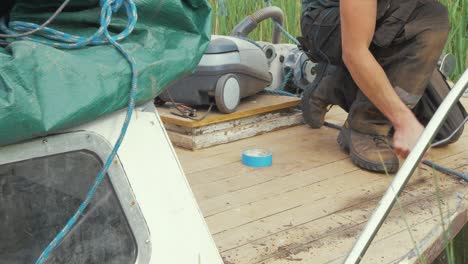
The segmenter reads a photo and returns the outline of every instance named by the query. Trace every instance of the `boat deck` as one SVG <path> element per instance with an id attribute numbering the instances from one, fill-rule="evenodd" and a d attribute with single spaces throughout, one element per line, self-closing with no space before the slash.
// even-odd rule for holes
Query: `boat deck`
<path id="1" fill-rule="evenodd" d="M 361 170 L 352 164 L 347 154 L 341 150 L 336 142 L 338 131 L 327 127 L 315 130 L 302 125 L 198 151 L 177 150 L 180 160 L 212 234 L 226 264 L 341 263 L 392 179 L 391 175 L 376 174 Z M 362 263 L 396 263 L 408 258 L 412 264 L 417 259 L 418 251 L 432 261 L 443 249 L 443 241 L 441 237 L 441 218 L 446 219 L 455 234 L 467 223 L 468 195 L 468 184 L 456 178 L 439 173 L 422 164 L 412 178 L 369 250 Z M 468 132 L 465 132 L 460 141 L 445 148 L 433 149 L 430 154 L 430 160 L 459 171 L 468 172 Z M 258 169 L 243 166 L 240 161 L 242 150 L 251 147 L 267 148 L 273 152 L 274 165 L 268 168 Z M 347 115 L 336 107 L 327 116 L 328 121 L 341 124 Z M 464 105 L 468 107 L 468 98 L 462 98 Z M 416 251 L 413 240 L 421 247 Z M 443 212 L 442 218 L 439 207 Z"/>

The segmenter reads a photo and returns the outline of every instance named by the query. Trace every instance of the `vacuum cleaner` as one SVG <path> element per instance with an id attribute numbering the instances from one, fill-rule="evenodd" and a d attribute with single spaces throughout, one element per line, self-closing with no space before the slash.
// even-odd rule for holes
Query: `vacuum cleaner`
<path id="1" fill-rule="evenodd" d="M 212 36 L 212 39 L 194 74 L 181 79 L 170 86 L 166 91 L 159 95 L 160 99 L 167 101 L 173 100 L 190 106 L 209 105 L 214 101 L 219 111 L 223 113 L 231 113 L 235 111 L 241 98 L 253 95 L 259 92 L 271 84 L 272 80 L 266 56 L 260 48 L 252 43 L 239 38 L 223 36 Z"/>
<path id="2" fill-rule="evenodd" d="M 159 95 L 155 102 L 159 105 L 169 102 L 177 102 L 191 107 L 204 106 L 215 104 L 219 111 L 226 114 L 235 112 L 241 99 L 258 93 L 267 88 L 274 90 L 284 89 L 285 84 L 301 89 L 313 83 L 316 75 L 314 64 L 307 58 L 306 54 L 295 45 L 289 44 L 279 44 L 281 39 L 281 30 L 276 26 L 273 35 L 272 43 L 264 42 L 256 42 L 247 38 L 248 34 L 256 28 L 259 23 L 270 18 L 283 25 L 284 15 L 281 9 L 277 7 L 267 7 L 246 18 L 234 28 L 230 36 L 223 36 L 213 35 L 206 51 L 194 73 L 175 82 Z"/>

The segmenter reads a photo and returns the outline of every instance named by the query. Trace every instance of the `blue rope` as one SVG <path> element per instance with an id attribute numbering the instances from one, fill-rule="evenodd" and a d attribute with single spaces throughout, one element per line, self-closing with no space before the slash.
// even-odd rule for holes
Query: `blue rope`
<path id="1" fill-rule="evenodd" d="M 116 156 L 118 151 L 125 136 L 130 123 L 135 105 L 138 75 L 136 63 L 134 59 L 118 42 L 129 36 L 134 29 L 137 21 L 137 10 L 133 0 L 100 0 L 100 5 L 102 9 L 100 13 L 100 27 L 95 34 L 90 37 L 83 37 L 71 35 L 66 33 L 49 28 L 45 28 L 37 33 L 41 38 L 29 37 L 21 37 L 17 39 L 36 42 L 62 49 L 77 49 L 89 46 L 110 44 L 115 47 L 128 62 L 131 69 L 131 88 L 129 94 L 129 101 L 125 120 L 118 138 L 111 153 L 108 157 L 104 166 L 100 171 L 94 183 L 90 189 L 85 199 L 74 214 L 62 229 L 44 250 L 35 263 L 42 264 L 56 247 L 70 231 L 87 208 L 94 196 L 96 191 Z M 112 36 L 108 30 L 113 14 L 117 12 L 122 6 L 125 8 L 128 19 L 127 27 L 118 35 Z M 40 26 L 31 23 L 15 21 L 10 23 L 8 27 L 3 19 L 0 28 L 5 33 L 12 34 L 16 34 L 20 32 L 27 32 Z"/>
<path id="2" fill-rule="evenodd" d="M 284 91 L 289 81 L 293 76 L 293 73 L 291 69 L 285 76 L 285 77 L 281 85 L 277 90 L 271 89 L 265 89 L 260 93 L 267 94 L 277 95 L 284 96 L 295 97 L 299 97 L 298 95 L 285 91 Z"/>
<path id="3" fill-rule="evenodd" d="M 279 23 L 274 19 L 273 20 L 273 21 L 276 27 L 280 29 L 285 36 L 295 44 L 298 46 L 300 46 L 300 42 L 294 37 Z M 268 7 L 272 6 L 271 1 L 272 0 L 265 0 L 265 4 L 266 3 Z"/>
<path id="4" fill-rule="evenodd" d="M 279 89 L 279 90 L 283 91 L 285 90 L 288 83 L 292 78 L 293 76 L 293 70 L 289 70 L 286 74 L 282 83 Z"/>
<path id="5" fill-rule="evenodd" d="M 298 95 L 284 91 L 278 90 L 269 89 L 265 89 L 260 93 L 267 94 L 278 95 L 283 96 L 298 97 Z"/>
<path id="6" fill-rule="evenodd" d="M 219 0 L 218 3 L 218 8 L 217 15 L 219 16 L 223 16 L 223 17 L 227 16 L 227 9 L 226 5 L 225 0 Z"/>
<path id="7" fill-rule="evenodd" d="M 300 46 L 300 42 L 295 38 L 282 26 L 275 20 L 274 21 L 274 22 L 276 26 L 277 27 L 282 31 L 283 35 L 284 35 L 289 39 L 295 44 L 298 46 Z"/>
<path id="8" fill-rule="evenodd" d="M 53 29 L 47 27 L 36 33 L 34 33 L 46 39 L 30 37 L 21 37 L 16 39 L 31 41 L 62 49 L 76 49 L 83 48 L 87 46 L 92 46 L 109 44 L 113 45 L 129 36 L 134 29 L 137 21 L 137 14 L 136 7 L 132 0 L 100 0 L 101 9 L 100 18 L 100 28 L 90 37 L 83 37 L 69 34 Z M 127 27 L 119 34 L 114 36 L 110 36 L 108 29 L 112 18 L 112 14 L 118 11 L 123 4 L 125 8 L 128 19 Z M 39 25 L 27 22 L 15 21 L 10 22 L 8 26 L 6 25 L 5 18 L 0 19 L 0 29 L 4 32 L 10 34 L 17 34 L 17 33 L 30 31 L 39 27 Z"/>

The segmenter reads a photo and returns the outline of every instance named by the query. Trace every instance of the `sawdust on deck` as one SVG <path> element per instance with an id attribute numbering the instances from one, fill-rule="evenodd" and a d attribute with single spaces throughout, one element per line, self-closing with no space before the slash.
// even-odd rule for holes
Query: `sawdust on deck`
<path id="1" fill-rule="evenodd" d="M 342 151 L 336 142 L 337 131 L 326 127 L 316 130 L 303 126 L 298 126 L 231 143 L 196 151 L 177 149 L 180 160 L 216 243 L 226 264 L 341 263 L 352 246 L 367 220 L 391 181 L 393 176 L 372 173 L 358 169 L 352 164 L 347 154 Z M 400 197 L 401 209 L 396 205 L 371 246 L 362 263 L 394 263 L 405 258 L 415 260 L 416 252 L 409 232 L 423 249 L 423 253 L 431 260 L 441 252 L 440 229 L 441 218 L 437 202 L 434 175 L 439 178 L 441 201 L 445 219 L 450 218 L 455 233 L 467 222 L 468 196 L 468 184 L 452 177 L 442 174 L 422 165 L 414 175 Z M 431 150 L 430 159 L 442 165 L 461 171 L 468 171 L 468 133 L 466 131 L 458 143 L 443 148 Z M 274 164 L 271 168 L 256 169 L 243 166 L 240 161 L 242 150 L 251 147 L 267 148 L 273 152 Z M 346 114 L 336 107 L 327 116 L 328 121 L 341 124 L 345 118 Z M 463 105 L 468 106 L 468 98 L 462 98 Z"/>

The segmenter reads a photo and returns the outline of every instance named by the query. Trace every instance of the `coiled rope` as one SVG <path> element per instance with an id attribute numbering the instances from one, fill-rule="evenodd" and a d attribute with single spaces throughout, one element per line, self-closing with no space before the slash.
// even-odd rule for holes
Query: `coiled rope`
<path id="1" fill-rule="evenodd" d="M 12 38 L 16 40 L 25 40 L 40 43 L 61 49 L 80 49 L 88 46 L 105 45 L 111 45 L 116 48 L 130 65 L 131 73 L 131 87 L 129 93 L 129 100 L 125 120 L 118 138 L 114 146 L 103 167 L 100 171 L 95 181 L 88 192 L 86 197 L 72 217 L 68 221 L 61 231 L 55 237 L 44 250 L 35 263 L 42 264 L 56 247 L 70 231 L 88 206 L 94 196 L 96 191 L 116 156 L 129 126 L 135 106 L 138 74 L 135 59 L 117 42 L 123 40 L 131 34 L 134 29 L 137 22 L 137 10 L 133 0 L 100 0 L 101 11 L 100 14 L 100 28 L 90 37 L 83 37 L 69 34 L 43 26 L 48 22 L 40 26 L 36 24 L 18 21 L 12 21 L 7 25 L 4 18 L 1 22 L 0 29 L 7 34 L 2 37 Z M 117 12 L 122 6 L 124 7 L 128 18 L 128 22 L 124 30 L 119 34 L 112 36 L 108 29 L 112 19 L 113 14 Z M 68 0 L 60 7 L 61 11 L 69 1 Z M 32 34 L 42 37 L 40 38 L 26 36 Z"/>

